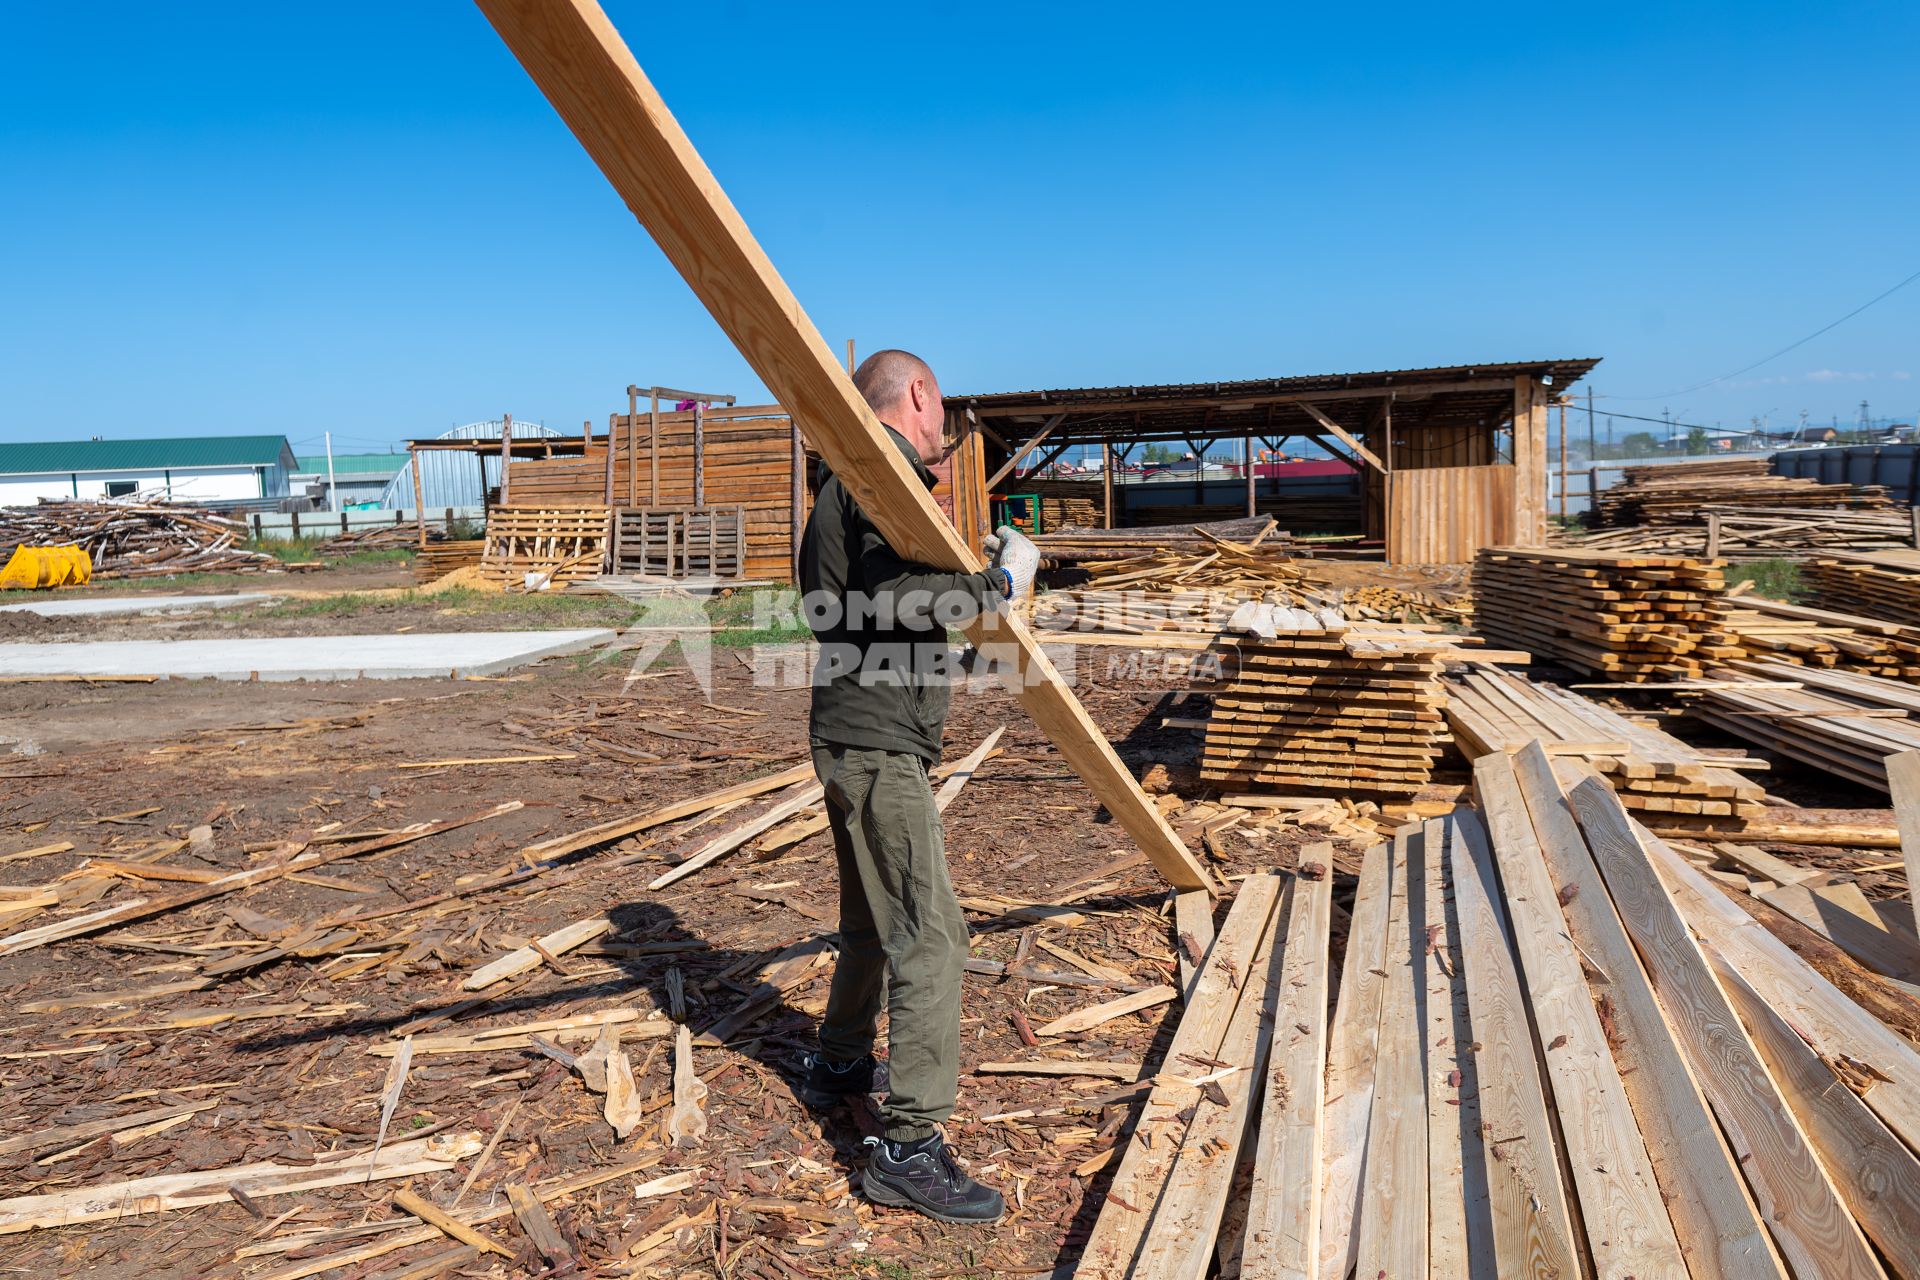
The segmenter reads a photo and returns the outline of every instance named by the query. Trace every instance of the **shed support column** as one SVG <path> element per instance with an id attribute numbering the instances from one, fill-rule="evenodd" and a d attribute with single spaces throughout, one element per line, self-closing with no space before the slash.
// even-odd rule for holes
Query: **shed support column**
<path id="1" fill-rule="evenodd" d="M 1250 518 L 1256 515 L 1256 487 L 1254 438 L 1249 434 L 1243 441 L 1245 515 Z"/>
<path id="2" fill-rule="evenodd" d="M 659 422 L 659 387 L 652 388 L 650 406 L 650 463 L 651 505 L 656 508 L 660 505 L 660 445 Z"/>
<path id="3" fill-rule="evenodd" d="M 415 503 L 417 542 L 421 550 L 427 546 L 427 540 L 424 513 L 423 484 L 420 457 L 418 451 L 410 449 L 410 465 L 413 493 Z"/>
<path id="4" fill-rule="evenodd" d="M 704 480 L 704 404 L 696 400 L 693 407 L 692 433 L 693 451 L 693 505 L 697 508 L 705 507 Z"/>
<path id="5" fill-rule="evenodd" d="M 605 503 L 611 509 L 614 504 L 614 456 L 618 415 L 609 413 L 609 427 L 606 438 L 606 452 L 604 485 Z"/>
<path id="6" fill-rule="evenodd" d="M 1513 460 L 1515 468 L 1515 544 L 1523 547 L 1542 546 L 1545 538 L 1546 490 L 1548 477 L 1546 443 L 1548 410 L 1544 390 L 1533 376 L 1516 377 L 1513 428 Z"/>
<path id="7" fill-rule="evenodd" d="M 509 469 L 511 453 L 511 413 L 503 415 L 503 425 L 500 456 L 501 468 L 500 503 L 503 507 L 509 505 Z"/>
<path id="8" fill-rule="evenodd" d="M 627 470 L 626 501 L 629 508 L 637 504 L 637 409 L 638 387 L 630 384 L 627 389 L 629 400 L 629 409 L 626 434 L 628 461 Z"/>
<path id="9" fill-rule="evenodd" d="M 1104 528 L 1114 528 L 1114 453 L 1111 441 L 1102 441 L 1103 511 Z"/>

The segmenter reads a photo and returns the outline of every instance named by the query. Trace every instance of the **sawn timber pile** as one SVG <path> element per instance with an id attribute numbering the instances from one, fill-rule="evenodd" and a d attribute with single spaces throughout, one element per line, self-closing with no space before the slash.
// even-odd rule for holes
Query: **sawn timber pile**
<path id="1" fill-rule="evenodd" d="M 0 563 L 18 546 L 52 546 L 77 545 L 90 554 L 95 579 L 143 577 L 188 572 L 247 572 L 280 568 L 281 562 L 272 555 L 241 547 L 249 532 L 243 522 L 194 507 L 160 502 L 110 501 L 62 501 L 27 507 L 0 508 Z"/>
<path id="2" fill-rule="evenodd" d="M 1350 912 L 1336 997 L 1329 1012 L 1331 898 L 1321 846 L 1304 849 L 1296 875 L 1247 877 L 1196 978 L 1074 1273 L 1078 1280 L 1190 1280 L 1214 1267 L 1245 1280 L 1348 1275 L 1406 1280 L 1467 1275 L 1833 1277 L 1920 1276 L 1920 1052 L 1727 898 L 1704 873 L 1635 822 L 1600 778 L 1533 745 L 1515 756 L 1493 752 L 1475 765 L 1477 808 L 1405 828 L 1366 855 Z"/>
<path id="3" fill-rule="evenodd" d="M 1920 627 L 1856 616 L 1750 596 L 1727 599 L 1724 626 L 1729 637 L 1751 658 L 1841 670 L 1888 679 L 1920 683 Z"/>
<path id="4" fill-rule="evenodd" d="M 1802 582 L 1811 592 L 1809 603 L 1821 608 L 1920 627 L 1920 551 L 1890 551 L 1877 553 L 1861 553 L 1817 559 L 1801 567 Z"/>
<path id="5" fill-rule="evenodd" d="M 1751 508 L 1821 508 L 1831 510 L 1886 510 L 1892 505 L 1883 486 L 1835 484 L 1772 474 L 1769 460 L 1760 458 L 1624 468 L 1622 481 L 1599 494 L 1596 510 L 1601 524 L 1608 527 L 1703 523 L 1699 513 L 1704 506 Z"/>
<path id="6" fill-rule="evenodd" d="M 1815 669 L 1783 663 L 1738 661 L 1709 674 L 1732 687 L 1702 689 L 1690 707 L 1692 715 L 1750 743 L 1776 751 L 1816 768 L 1882 791 L 1888 790 L 1886 757 L 1920 747 L 1920 692 L 1904 683 L 1840 671 Z M 1740 688 L 1740 681 L 1751 685 L 1756 681 L 1799 683 L 1805 688 Z"/>
<path id="7" fill-rule="evenodd" d="M 1837 510 L 1823 507 L 1755 509 L 1731 504 L 1708 504 L 1694 509 L 1694 523 L 1668 523 L 1605 528 L 1573 537 L 1556 530 L 1551 545 L 1618 554 L 1654 554 L 1717 557 L 1740 562 L 1780 558 L 1799 559 L 1839 550 L 1864 551 L 1910 547 L 1914 539 L 1911 515 L 1904 509 Z"/>
<path id="8" fill-rule="evenodd" d="M 1717 642 L 1725 587 L 1722 562 L 1674 557 L 1616 556 L 1568 550 L 1489 548 L 1478 553 L 1472 578 L 1476 631 L 1490 641 L 1529 649 L 1610 681 L 1641 682 L 1697 678 L 1705 663 L 1739 656 L 1739 650 Z"/>

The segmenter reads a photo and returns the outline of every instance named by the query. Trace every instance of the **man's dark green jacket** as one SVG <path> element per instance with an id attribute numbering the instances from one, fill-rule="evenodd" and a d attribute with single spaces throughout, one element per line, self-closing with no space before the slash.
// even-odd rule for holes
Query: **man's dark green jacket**
<path id="1" fill-rule="evenodd" d="M 801 545 L 800 570 L 803 609 L 822 651 L 814 675 L 810 728 L 812 738 L 841 746 L 913 753 L 931 762 L 939 759 L 950 694 L 949 622 L 956 626 L 982 609 L 998 607 L 1003 593 L 994 571 L 972 574 L 936 570 L 898 556 L 837 478 L 823 465 L 819 492 Z M 891 439 L 930 490 L 937 480 L 905 438 L 888 426 Z"/>

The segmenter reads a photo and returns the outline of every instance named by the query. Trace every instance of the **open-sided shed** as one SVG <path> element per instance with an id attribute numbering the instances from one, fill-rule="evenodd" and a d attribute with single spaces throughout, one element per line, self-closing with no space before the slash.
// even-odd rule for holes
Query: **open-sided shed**
<path id="1" fill-rule="evenodd" d="M 1484 545 L 1539 545 L 1545 538 L 1548 470 L 1548 407 L 1599 362 L 1587 358 L 1288 377 L 1246 381 L 1046 390 L 948 397 L 948 427 L 956 458 L 976 458 L 987 495 L 1016 491 L 1022 475 L 1037 471 L 1072 446 L 1098 444 L 1103 452 L 1101 517 L 1115 524 L 1114 472 L 1147 443 L 1185 444 L 1200 456 L 1215 442 L 1237 439 L 1242 491 L 1233 513 L 1262 510 L 1260 467 L 1250 464 L 1261 449 L 1279 451 L 1289 439 L 1310 438 L 1358 472 L 1359 528 L 1381 541 L 1393 562 L 1462 562 Z"/>

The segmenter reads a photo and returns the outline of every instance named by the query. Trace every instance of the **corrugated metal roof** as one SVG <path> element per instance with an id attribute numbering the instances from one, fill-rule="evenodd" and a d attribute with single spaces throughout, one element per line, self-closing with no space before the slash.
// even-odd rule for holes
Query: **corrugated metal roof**
<path id="1" fill-rule="evenodd" d="M 499 485 L 499 460 L 497 455 L 447 451 L 422 450 L 419 454 L 425 508 L 476 507 L 483 504 L 483 489 Z M 411 510 L 415 505 L 410 468 L 404 465 L 390 480 L 380 501 L 383 507 Z M 437 439 L 500 439 L 503 424 L 501 420 L 463 425 L 441 434 Z M 561 437 L 564 433 L 539 423 L 513 421 L 514 440 Z"/>
<path id="2" fill-rule="evenodd" d="M 1395 384 L 1459 381 L 1527 375 L 1551 377 L 1556 387 L 1563 389 L 1584 376 L 1601 361 L 1597 358 L 1563 358 L 1557 359 L 1456 366 L 1286 376 L 1277 378 L 1196 383 L 1045 389 L 996 393 L 950 395 L 945 398 L 950 408 L 972 405 L 992 411 L 1010 402 L 1034 401 L 1069 409 L 1075 401 L 1137 401 L 1147 408 L 1155 399 L 1230 398 L 1350 388 L 1391 389 Z"/>
<path id="3" fill-rule="evenodd" d="M 293 458 L 284 435 L 172 437 L 164 439 L 0 443 L 0 474 L 43 474 L 88 471 L 148 471 L 210 467 L 274 466 Z"/>
<path id="4" fill-rule="evenodd" d="M 335 475 L 392 475 L 407 466 L 408 455 L 404 453 L 386 452 L 382 453 L 334 454 L 332 460 Z M 295 473 L 325 476 L 328 470 L 328 457 L 324 454 L 298 456 L 294 469 Z"/>

